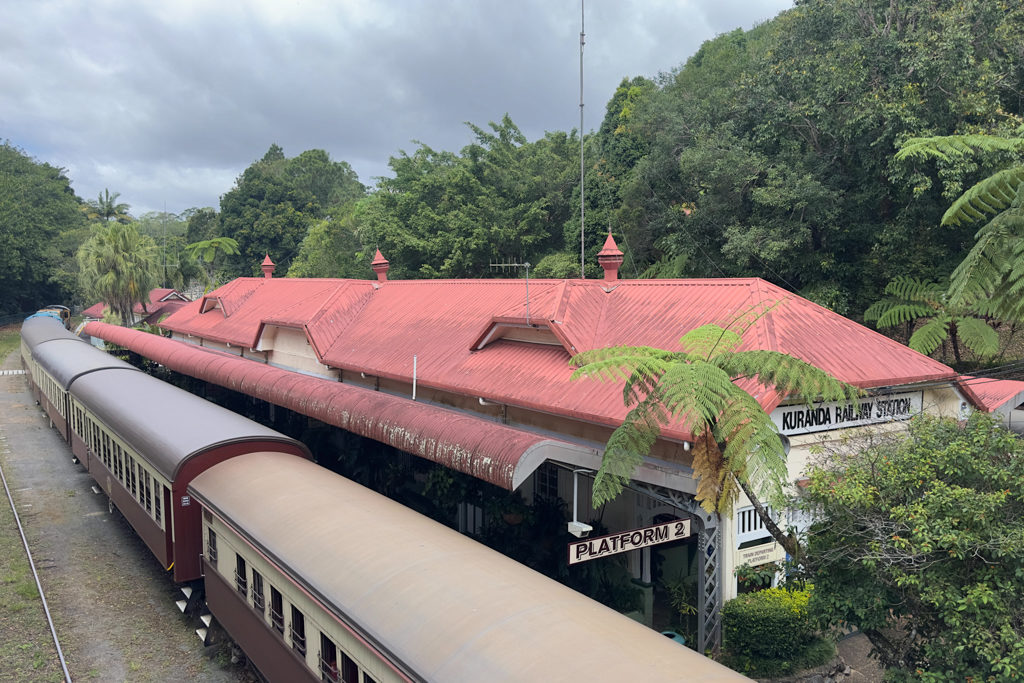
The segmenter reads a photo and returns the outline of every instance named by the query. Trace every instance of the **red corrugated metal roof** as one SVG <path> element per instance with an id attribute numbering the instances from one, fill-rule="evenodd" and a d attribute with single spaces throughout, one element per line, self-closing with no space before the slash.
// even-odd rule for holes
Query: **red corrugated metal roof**
<path id="1" fill-rule="evenodd" d="M 221 352 L 217 352 L 159 336 L 98 322 L 89 322 L 84 329 L 86 333 L 132 350 L 169 368 L 267 401 L 433 461 L 511 490 L 519 486 L 531 472 L 548 458 L 574 462 L 585 461 L 594 468 L 600 462 L 595 450 L 506 426 L 477 417 L 354 386 L 299 374 Z"/>
<path id="2" fill-rule="evenodd" d="M 193 305 L 170 317 L 163 326 L 174 331 L 252 347 L 262 323 L 280 316 L 300 317 L 297 297 L 321 295 L 325 281 L 334 283 L 346 304 L 331 312 L 331 324 L 317 327 L 315 347 L 328 366 L 411 382 L 415 355 L 418 384 L 612 426 L 619 424 L 625 414 L 620 387 L 588 380 L 570 382 L 569 358 L 573 352 L 613 345 L 646 345 L 676 350 L 679 338 L 689 330 L 708 323 L 726 324 L 738 315 L 778 303 L 758 319 L 744 338 L 744 348 L 772 349 L 794 355 L 862 388 L 956 378 L 950 368 L 849 320 L 760 279 L 656 280 L 529 280 L 530 322 L 550 327 L 570 348 L 497 340 L 476 351 L 473 347 L 496 321 L 526 322 L 526 280 L 441 280 L 389 281 L 378 287 L 369 281 L 262 279 L 245 278 L 211 294 L 235 301 L 239 290 L 253 289 L 249 297 L 225 309 L 201 314 Z M 763 391 L 758 399 L 769 410 L 780 398 Z M 308 330 L 323 320 L 323 310 L 311 319 Z M 668 438 L 689 438 L 688 434 L 667 430 Z"/>
<path id="3" fill-rule="evenodd" d="M 138 303 L 133 306 L 133 312 L 137 314 L 146 314 L 147 320 L 158 314 L 173 312 L 188 299 L 172 288 L 155 288 L 150 291 L 145 311 L 142 305 Z M 82 315 L 86 318 L 102 319 L 107 303 L 99 302 L 84 310 Z"/>
<path id="4" fill-rule="evenodd" d="M 965 375 L 960 387 L 968 388 L 977 400 L 979 407 L 988 412 L 992 412 L 998 409 L 1006 407 L 1012 410 L 1024 402 L 1024 381 L 1001 379 L 995 379 Z"/>

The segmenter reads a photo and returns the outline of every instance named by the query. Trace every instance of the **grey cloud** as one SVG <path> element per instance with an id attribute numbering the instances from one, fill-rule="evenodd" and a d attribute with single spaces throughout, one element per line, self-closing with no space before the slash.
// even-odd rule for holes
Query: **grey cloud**
<path id="1" fill-rule="evenodd" d="M 547 131 L 577 128 L 579 3 L 544 0 L 459 2 L 316 3 L 166 3 L 113 0 L 84 3 L 67 1 L 7 3 L 0 10 L 0 134 L 42 160 L 68 167 L 78 194 L 92 198 L 105 187 L 118 191 L 136 212 L 215 205 L 237 175 L 275 141 L 291 155 L 317 147 L 351 163 L 365 183 L 387 172 L 388 158 L 419 140 L 435 148 L 458 150 L 472 139 L 465 120 L 482 126 L 507 112 L 532 140 Z M 624 76 L 654 75 L 678 67 L 704 40 L 736 27 L 750 27 L 790 5 L 790 0 L 592 0 L 586 4 L 586 130 L 597 128 L 616 85 Z"/>

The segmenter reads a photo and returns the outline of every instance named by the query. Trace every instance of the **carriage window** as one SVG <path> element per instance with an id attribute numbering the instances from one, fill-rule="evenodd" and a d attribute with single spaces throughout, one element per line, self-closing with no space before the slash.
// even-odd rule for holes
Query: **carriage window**
<path id="1" fill-rule="evenodd" d="M 346 653 L 341 652 L 341 679 L 346 683 L 358 683 L 359 679 L 359 668 L 355 661 L 349 657 Z"/>
<path id="2" fill-rule="evenodd" d="M 263 578 L 254 568 L 252 571 L 252 598 L 254 608 L 259 611 L 261 615 L 265 613 L 265 600 L 263 582 Z"/>
<path id="3" fill-rule="evenodd" d="M 300 655 L 305 656 L 306 650 L 305 628 L 304 615 L 293 605 L 291 608 L 291 614 L 290 635 L 293 647 Z"/>
<path id="4" fill-rule="evenodd" d="M 217 562 L 217 536 L 212 528 L 208 530 L 207 553 L 207 559 L 212 565 L 216 566 Z"/>
<path id="5" fill-rule="evenodd" d="M 154 518 L 159 526 L 161 523 L 161 485 L 154 479 L 154 485 L 156 489 L 154 497 Z"/>
<path id="6" fill-rule="evenodd" d="M 321 633 L 320 638 L 319 671 L 320 669 L 321 680 L 331 683 L 339 683 L 339 673 L 337 661 L 337 647 L 325 634 Z"/>
<path id="7" fill-rule="evenodd" d="M 137 496 L 137 483 L 135 461 L 129 456 L 129 467 L 130 489 L 132 496 L 135 497 Z"/>
<path id="8" fill-rule="evenodd" d="M 363 683 L 376 683 L 375 679 L 374 679 L 369 675 L 364 672 L 363 675 Z"/>
<path id="9" fill-rule="evenodd" d="M 243 595 L 247 595 L 247 570 L 245 558 L 236 554 L 236 561 L 235 578 L 236 590 Z"/>
<path id="10" fill-rule="evenodd" d="M 271 607 L 270 607 L 272 626 L 278 633 L 283 634 L 284 630 L 283 603 L 282 594 L 276 589 L 272 585 L 270 589 L 271 595 Z"/>
<path id="11" fill-rule="evenodd" d="M 145 491 L 145 508 L 147 512 L 151 512 L 152 507 L 151 506 L 151 488 L 150 475 L 147 470 L 143 472 Z"/>

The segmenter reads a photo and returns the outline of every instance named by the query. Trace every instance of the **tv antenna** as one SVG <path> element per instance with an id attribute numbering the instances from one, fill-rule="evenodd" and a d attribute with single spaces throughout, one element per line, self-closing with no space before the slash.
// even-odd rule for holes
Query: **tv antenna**
<path id="1" fill-rule="evenodd" d="M 579 92 L 580 126 L 580 177 L 581 229 L 581 260 L 580 265 L 581 279 L 585 279 L 585 246 L 584 233 L 585 213 L 584 190 L 585 169 L 584 160 L 584 101 L 583 82 L 584 66 L 583 55 L 585 42 L 584 21 L 584 8 L 585 0 L 581 0 L 581 26 L 579 47 L 580 65 L 580 88 Z"/>
<path id="2" fill-rule="evenodd" d="M 504 271 L 513 268 L 517 269 L 521 268 L 525 269 L 526 281 L 526 324 L 530 326 L 529 289 L 529 269 L 531 266 L 530 262 L 520 263 L 510 262 L 512 263 L 489 263 L 490 268 L 495 269 L 501 268 Z"/>

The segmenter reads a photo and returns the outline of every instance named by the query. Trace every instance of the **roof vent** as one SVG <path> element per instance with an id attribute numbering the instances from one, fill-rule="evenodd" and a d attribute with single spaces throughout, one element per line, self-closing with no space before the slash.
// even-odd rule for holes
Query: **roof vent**
<path id="1" fill-rule="evenodd" d="M 375 256 L 371 264 L 372 270 L 376 273 L 378 282 L 387 282 L 387 273 L 389 269 L 389 263 L 383 256 L 378 248 L 376 251 Z"/>
<path id="2" fill-rule="evenodd" d="M 261 269 L 265 278 L 269 279 L 273 277 L 272 276 L 276 268 L 275 264 L 273 263 L 268 254 L 267 253 L 261 265 Z"/>
<path id="3" fill-rule="evenodd" d="M 623 254 L 618 248 L 610 230 L 602 250 L 598 254 L 598 261 L 604 272 L 604 279 L 608 282 L 615 282 L 618 278 L 618 270 L 624 259 Z"/>

